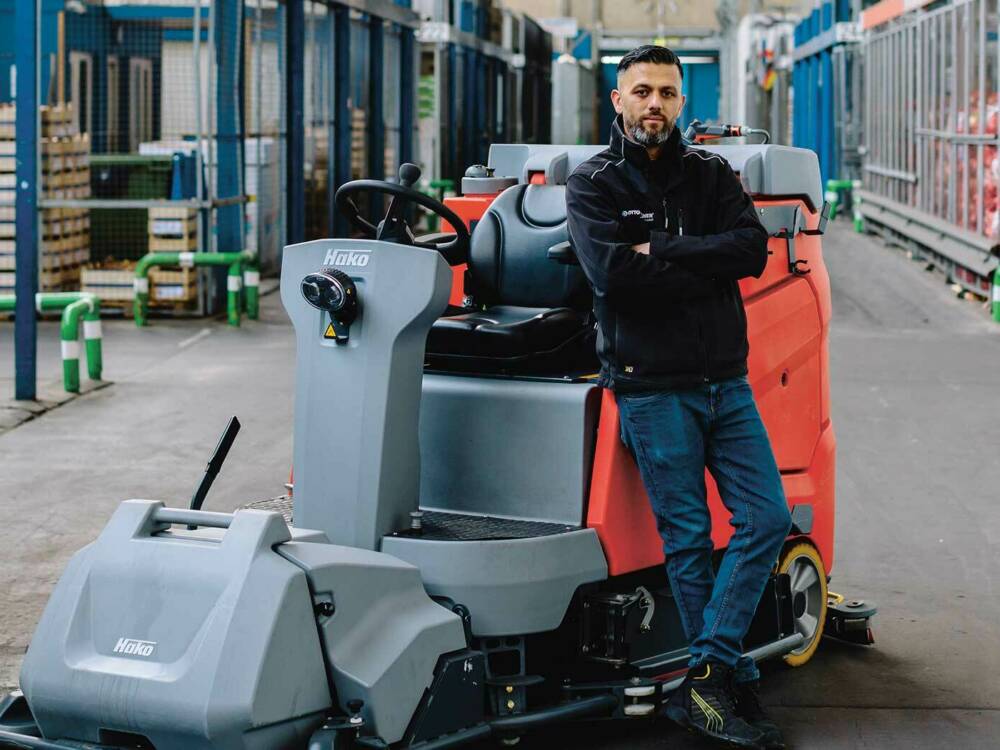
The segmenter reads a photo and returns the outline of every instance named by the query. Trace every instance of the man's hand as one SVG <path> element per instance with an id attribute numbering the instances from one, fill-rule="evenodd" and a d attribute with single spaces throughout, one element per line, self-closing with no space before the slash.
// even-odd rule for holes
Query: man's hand
<path id="1" fill-rule="evenodd" d="M 645 255 L 650 255 L 650 242 L 640 244 L 632 246 L 632 250 L 637 253 Z"/>

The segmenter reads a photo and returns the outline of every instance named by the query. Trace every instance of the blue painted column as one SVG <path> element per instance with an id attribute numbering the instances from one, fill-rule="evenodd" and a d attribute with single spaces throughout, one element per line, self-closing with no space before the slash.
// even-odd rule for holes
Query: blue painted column
<path id="1" fill-rule="evenodd" d="M 462 120 L 462 150 L 457 175 L 461 175 L 468 166 L 476 163 L 477 159 L 476 153 L 478 140 L 476 131 L 477 111 L 476 83 L 477 77 L 477 52 L 469 47 L 463 47 L 462 51 L 463 59 L 463 67 Z"/>
<path id="2" fill-rule="evenodd" d="M 368 178 L 379 180 L 385 178 L 385 139 L 384 104 L 384 24 L 382 19 L 376 16 L 369 16 L 369 46 L 368 119 L 367 123 L 368 135 Z"/>
<path id="3" fill-rule="evenodd" d="M 368 15 L 369 51 L 367 141 L 367 178 L 381 180 L 385 178 L 384 68 L 384 23 L 380 17 Z M 383 196 L 371 192 L 369 211 L 372 222 L 376 224 L 382 219 L 384 206 Z"/>
<path id="4" fill-rule="evenodd" d="M 331 146 L 332 164 L 328 169 L 331 181 L 329 188 L 331 196 L 343 184 L 351 180 L 351 114 L 349 105 L 351 93 L 350 89 L 351 81 L 350 47 L 351 33 L 350 9 L 346 6 L 336 5 L 333 10 L 334 16 L 334 95 L 333 100 L 335 127 L 334 132 L 334 140 Z M 333 237 L 349 237 L 349 227 L 347 219 L 334 210 L 332 217 Z"/>
<path id="5" fill-rule="evenodd" d="M 412 162 L 414 151 L 413 147 L 415 123 L 415 103 L 416 99 L 415 84 L 419 69 L 419 65 L 415 58 L 415 37 L 413 29 L 406 27 L 402 27 L 400 35 L 400 93 L 399 106 L 400 116 L 399 120 L 400 126 L 399 163 Z"/>
<path id="6" fill-rule="evenodd" d="M 37 335 L 35 296 L 38 290 L 38 146 L 39 142 L 38 119 L 37 57 L 39 28 L 38 0 L 19 0 L 15 4 L 15 22 L 17 86 L 15 101 L 17 106 L 16 123 L 16 242 L 15 257 L 16 269 L 15 376 L 15 399 L 33 401 L 36 397 Z"/>
<path id="7" fill-rule="evenodd" d="M 217 70 L 216 95 L 217 198 L 229 198 L 241 195 L 240 168 L 242 153 L 240 97 L 240 71 L 243 55 L 242 34 L 243 0 L 214 0 L 215 24 L 215 50 Z M 217 208 L 216 225 L 219 252 L 241 252 L 244 243 L 240 230 L 242 205 Z"/>
<path id="8" fill-rule="evenodd" d="M 828 179 L 836 177 L 834 160 L 835 140 L 833 121 L 835 114 L 833 110 L 833 73 L 832 58 L 830 50 L 824 50 L 819 56 L 820 94 L 819 121 L 819 148 L 821 175 L 824 186 Z M 829 4 L 823 7 L 828 8 Z"/>
<path id="9" fill-rule="evenodd" d="M 414 29 L 404 25 L 400 30 L 400 81 L 399 116 L 399 164 L 414 161 L 414 145 L 416 86 L 416 81 L 419 74 L 419 62 L 415 58 L 415 38 Z M 412 7 L 412 0 L 396 0 L 396 4 L 408 8 Z"/>
<path id="10" fill-rule="evenodd" d="M 286 187 L 286 240 L 289 245 L 304 241 L 305 237 L 304 126 L 304 56 L 305 36 L 304 3 L 299 1 L 285 3 L 286 15 L 286 66 L 287 76 L 285 80 L 286 142 Z"/>
<path id="11" fill-rule="evenodd" d="M 442 169 L 442 177 L 456 180 L 456 184 L 460 184 L 461 176 L 465 168 L 460 165 L 459 160 L 460 147 L 458 137 L 460 125 L 461 108 L 458 103 L 459 80 L 458 82 L 459 56 L 457 45 L 453 43 L 447 44 L 448 60 L 447 101 L 448 121 L 443 140 L 447 157 L 447 167 Z"/>

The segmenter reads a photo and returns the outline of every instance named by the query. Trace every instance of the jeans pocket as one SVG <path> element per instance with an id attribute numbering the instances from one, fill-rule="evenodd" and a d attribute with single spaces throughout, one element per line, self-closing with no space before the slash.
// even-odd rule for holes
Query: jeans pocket
<path id="1" fill-rule="evenodd" d="M 627 406 L 633 406 L 648 403 L 664 396 L 666 394 L 661 391 L 641 391 L 643 392 L 626 393 L 618 395 L 619 404 L 623 400 Z"/>

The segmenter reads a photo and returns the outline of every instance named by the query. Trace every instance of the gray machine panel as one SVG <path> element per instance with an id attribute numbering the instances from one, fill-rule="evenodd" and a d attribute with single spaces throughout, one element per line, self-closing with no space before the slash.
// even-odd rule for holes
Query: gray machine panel
<path id="1" fill-rule="evenodd" d="M 419 567 L 427 592 L 465 605 L 470 610 L 473 633 L 478 637 L 517 635 L 549 631 L 559 626 L 576 591 L 581 585 L 606 579 L 608 573 L 606 559 L 594 529 L 581 529 L 565 533 L 520 539 L 484 541 L 432 541 L 410 536 L 385 537 L 382 546 L 383 551 Z"/>
<path id="2" fill-rule="evenodd" d="M 734 170 L 740 173 L 746 188 L 752 195 L 775 196 L 806 196 L 815 210 L 823 206 L 823 191 L 817 156 L 813 151 L 781 145 L 748 144 L 740 145 L 696 146 L 704 151 L 717 154 L 727 160 Z M 558 181 L 563 174 L 571 174 L 582 163 L 605 148 L 601 146 L 495 144 L 490 147 L 489 166 L 494 168 L 497 175 L 516 177 L 527 183 L 529 171 L 546 171 L 548 184 L 563 184 L 566 180 Z M 550 172 L 555 179 L 549 179 Z"/>
<path id="3" fill-rule="evenodd" d="M 489 151 L 488 166 L 493 167 L 497 176 L 517 177 L 522 183 L 528 183 L 530 172 L 535 171 L 545 172 L 547 184 L 565 184 L 566 180 L 578 166 L 606 147 L 597 145 L 500 144 L 492 144 Z"/>
<path id="4" fill-rule="evenodd" d="M 582 524 L 596 434 L 600 392 L 594 385 L 439 375 L 425 375 L 420 420 L 421 483 L 419 504 L 426 509 L 535 520 L 578 526 Z"/>
<path id="5" fill-rule="evenodd" d="M 438 252 L 390 243 L 359 240 L 322 240 L 286 247 L 282 260 L 281 299 L 294 325 L 297 342 L 294 453 L 295 488 L 294 513 L 296 525 L 324 532 L 333 543 L 375 550 L 382 536 L 407 524 L 409 513 L 418 507 L 420 463 L 417 430 L 425 340 L 431 324 L 445 310 L 451 283 L 451 271 Z M 311 272 L 332 267 L 348 273 L 357 285 L 360 310 L 346 345 L 323 338 L 328 314 L 310 306 L 300 292 L 300 280 Z"/>
<path id="6" fill-rule="evenodd" d="M 334 615 L 318 617 L 325 655 L 342 709 L 350 699 L 364 700 L 363 716 L 378 736 L 390 744 L 401 739 L 425 691 L 430 686 L 439 656 L 467 647 L 461 618 L 430 599 L 425 591 L 418 568 L 386 554 L 334 545 L 293 542 L 281 545 L 277 552 L 306 571 L 314 599 L 334 603 Z"/>
<path id="7" fill-rule="evenodd" d="M 811 203 L 814 210 L 823 207 L 823 194 L 822 183 L 817 154 L 811 150 L 780 145 L 701 146 L 707 152 L 715 153 L 728 160 L 733 170 L 739 173 L 745 189 L 753 196 L 804 196 Z"/>
<path id="8" fill-rule="evenodd" d="M 226 531 L 161 533 L 166 527 L 155 518 L 163 503 L 135 500 L 122 503 L 98 538 L 71 559 L 41 618 L 22 666 L 20 683 L 43 736 L 99 743 L 101 729 L 145 735 L 159 750 L 238 749 L 303 746 L 331 704 L 306 574 L 272 550 L 292 537 L 279 514 L 248 510 L 236 513 Z"/>

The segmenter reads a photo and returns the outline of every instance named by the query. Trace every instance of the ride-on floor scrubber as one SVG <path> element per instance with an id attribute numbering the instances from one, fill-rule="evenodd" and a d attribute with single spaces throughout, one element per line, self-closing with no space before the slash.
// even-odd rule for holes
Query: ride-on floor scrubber
<path id="1" fill-rule="evenodd" d="M 471 170 L 455 208 L 477 206 L 472 236 L 455 210 L 412 189 L 420 170 L 404 164 L 399 182 L 359 181 L 342 186 L 337 201 L 374 240 L 330 239 L 289 246 L 284 252 L 280 293 L 297 338 L 292 524 L 278 512 L 246 509 L 230 514 L 167 507 L 159 501 L 126 500 L 95 541 L 74 556 L 52 594 L 22 665 L 20 694 L 0 703 L 0 744 L 47 749 L 100 745 L 175 750 L 249 748 L 446 748 L 492 736 L 510 743 L 539 724 L 582 718 L 649 719 L 686 671 L 687 646 L 663 566 L 662 546 L 635 464 L 621 442 L 615 399 L 595 385 L 594 328 L 586 284 L 566 240 L 566 177 L 599 147 L 494 145 L 488 165 Z M 795 524 L 743 646 L 756 660 L 778 655 L 794 666 L 809 660 L 824 633 L 868 644 L 872 607 L 828 599 L 827 574 L 833 564 L 834 452 L 827 383 L 827 333 L 831 298 L 819 240 L 825 222 L 817 160 L 810 151 L 767 145 L 709 148 L 731 161 L 772 236 L 764 276 L 741 281 L 751 336 L 750 378 L 778 460 Z M 405 202 L 418 202 L 448 222 L 454 234 L 415 240 L 404 218 Z M 363 221 L 352 199 L 363 190 L 389 194 L 393 200 L 378 227 Z M 732 530 L 708 476 L 715 548 L 723 551 Z"/>

